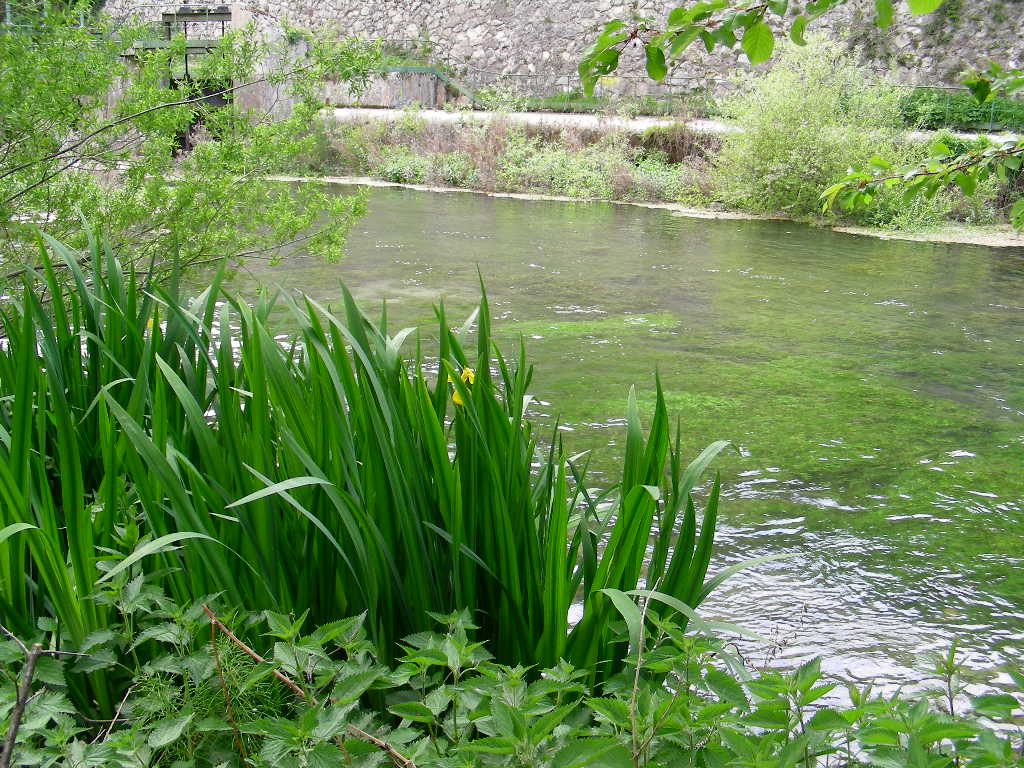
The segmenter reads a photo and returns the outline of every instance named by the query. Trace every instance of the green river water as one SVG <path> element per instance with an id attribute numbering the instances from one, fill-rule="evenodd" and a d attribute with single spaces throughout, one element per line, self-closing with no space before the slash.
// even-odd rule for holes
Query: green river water
<path id="1" fill-rule="evenodd" d="M 509 351 L 522 333 L 534 364 L 535 420 L 548 426 L 559 419 L 570 451 L 595 450 L 593 484 L 613 483 L 628 388 L 636 384 L 649 414 L 656 369 L 660 371 L 672 413 L 681 417 L 689 457 L 715 438 L 731 439 L 739 449 L 719 462 L 726 488 L 716 565 L 778 551 L 795 555 L 738 577 L 707 602 L 705 611 L 778 638 L 782 648 L 749 651 L 787 665 L 823 653 L 825 670 L 847 678 L 920 681 L 920 655 L 957 641 L 972 666 L 986 671 L 1024 653 L 1024 250 L 878 240 L 781 222 L 692 219 L 663 210 L 607 204 L 534 201 L 384 188 L 369 191 L 369 212 L 352 233 L 347 258 L 337 266 L 299 255 L 276 267 L 250 262 L 232 286 L 245 295 L 261 282 L 336 303 L 343 280 L 369 311 L 386 298 L 393 327 L 431 323 L 431 304 L 443 296 L 453 317 L 464 318 L 478 299 L 477 268 L 486 281 L 498 336 Z"/>

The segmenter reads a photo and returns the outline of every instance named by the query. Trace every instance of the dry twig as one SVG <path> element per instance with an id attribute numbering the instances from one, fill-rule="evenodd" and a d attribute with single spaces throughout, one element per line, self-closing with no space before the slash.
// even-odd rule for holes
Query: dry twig
<path id="1" fill-rule="evenodd" d="M 417 768 L 415 762 L 403 755 L 385 741 L 351 724 L 347 724 L 347 729 L 352 735 L 373 745 L 385 752 L 394 765 L 400 768 Z M 258 653 L 234 635 L 216 616 L 205 603 L 201 606 L 211 621 L 211 625 L 223 633 L 241 650 L 259 663 L 265 663 L 265 659 Z M 272 674 L 279 680 L 287 686 L 299 697 L 309 701 L 315 706 L 318 702 L 315 697 L 309 695 L 297 684 L 277 669 L 273 669 Z M 7 768 L 1 764 L 0 768 Z"/>
<path id="2" fill-rule="evenodd" d="M 43 651 L 43 646 L 39 643 L 35 643 L 28 651 L 21 682 L 18 688 L 15 704 L 11 713 L 9 725 L 0 754 L 0 768 L 10 768 L 16 738 L 24 711 L 30 696 L 32 679 L 37 662 Z"/>

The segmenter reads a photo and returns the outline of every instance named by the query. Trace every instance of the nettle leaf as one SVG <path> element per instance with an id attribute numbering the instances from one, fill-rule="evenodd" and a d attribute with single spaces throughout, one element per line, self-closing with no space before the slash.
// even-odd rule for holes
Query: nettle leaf
<path id="1" fill-rule="evenodd" d="M 715 668 L 710 668 L 706 674 L 705 679 L 709 687 L 724 701 L 743 708 L 748 706 L 747 698 L 741 686 L 734 678 Z"/>
<path id="2" fill-rule="evenodd" d="M 556 754 L 551 764 L 552 768 L 584 768 L 592 765 L 600 758 L 620 746 L 618 739 L 613 737 L 595 737 L 591 738 L 581 738 L 570 742 Z"/>
<path id="3" fill-rule="evenodd" d="M 591 698 L 586 700 L 587 706 L 594 710 L 598 715 L 612 724 L 624 729 L 629 726 L 629 710 L 627 704 L 621 700 L 609 698 Z"/>
<path id="4" fill-rule="evenodd" d="M 891 26 L 893 20 L 894 12 L 892 0 L 875 0 L 876 14 L 876 23 L 879 28 L 886 29 Z"/>
<path id="5" fill-rule="evenodd" d="M 381 673 L 377 670 L 370 670 L 350 675 L 338 681 L 333 690 L 332 696 L 338 703 L 345 704 L 356 700 L 364 693 L 379 679 Z"/>
<path id="6" fill-rule="evenodd" d="M 775 14 L 781 17 L 785 15 L 788 9 L 788 0 L 768 0 L 767 5 L 769 9 Z"/>
<path id="7" fill-rule="evenodd" d="M 434 716 L 430 709 L 423 702 L 411 701 L 392 705 L 388 709 L 391 713 L 403 719 L 417 722 L 432 723 L 434 720 Z"/>
<path id="8" fill-rule="evenodd" d="M 147 739 L 147 743 L 151 748 L 155 749 L 167 746 L 171 744 L 181 737 L 193 717 L 191 713 L 187 715 L 164 719 L 157 722 L 154 726 Z"/>
<path id="9" fill-rule="evenodd" d="M 849 727 L 849 723 L 840 712 L 830 708 L 823 708 L 815 713 L 808 723 L 808 727 L 815 730 L 831 731 L 832 730 L 842 730 Z"/>
<path id="10" fill-rule="evenodd" d="M 1021 706 L 1014 696 L 1007 694 L 985 694 L 971 698 L 971 705 L 975 712 L 984 716 L 1008 719 L 1014 710 Z"/>
<path id="11" fill-rule="evenodd" d="M 37 661 L 35 672 L 35 678 L 40 682 L 53 686 L 64 687 L 66 683 L 64 676 L 64 662 L 51 656 L 42 656 Z"/>
<path id="12" fill-rule="evenodd" d="M 645 45 L 646 65 L 647 74 L 652 79 L 656 81 L 661 81 L 666 75 L 668 70 L 663 49 L 659 46 L 651 44 Z"/>
<path id="13" fill-rule="evenodd" d="M 774 34 L 769 26 L 763 22 L 759 22 L 746 30 L 741 41 L 741 46 L 751 64 L 755 65 L 768 60 L 772 55 L 775 43 Z"/>
<path id="14" fill-rule="evenodd" d="M 909 6 L 911 11 L 914 15 L 922 15 L 934 12 L 941 6 L 943 0 L 907 0 Z"/>

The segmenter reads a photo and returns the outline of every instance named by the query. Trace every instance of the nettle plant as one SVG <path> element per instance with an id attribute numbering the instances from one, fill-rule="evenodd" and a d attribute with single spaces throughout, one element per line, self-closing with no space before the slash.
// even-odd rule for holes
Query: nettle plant
<path id="1" fill-rule="evenodd" d="M 643 48 L 648 76 L 657 81 L 665 78 L 674 62 L 699 41 L 709 54 L 719 48 L 741 48 L 751 66 L 770 60 L 776 48 L 776 37 L 787 35 L 796 45 L 806 45 L 805 32 L 819 18 L 850 0 L 812 0 L 800 6 L 787 0 L 701 0 L 674 7 L 663 21 L 642 17 L 628 21 L 617 19 L 608 22 L 580 60 L 579 74 L 589 95 L 600 78 L 617 70 L 622 54 L 634 47 Z M 932 146 L 931 158 L 907 165 L 893 165 L 876 154 L 864 168 L 853 169 L 820 194 L 824 212 L 836 207 L 847 210 L 870 205 L 884 190 L 901 189 L 906 202 L 920 195 L 930 199 L 941 190 L 954 184 L 970 197 L 979 184 L 993 178 L 1003 181 L 1020 172 L 1024 156 L 1024 137 L 1008 137 L 985 149 L 956 155 L 940 142 Z M 1001 94 L 1009 95 L 1024 89 L 1024 70 L 1006 69 L 994 62 L 987 71 L 972 73 L 963 81 L 980 104 Z M 890 0 L 875 0 L 876 24 L 882 28 L 890 27 L 900 4 Z M 906 0 L 906 7 L 913 16 L 936 12 L 944 0 Z M 1024 228 L 1024 197 L 1009 207 L 1008 218 L 1017 229 Z"/>
<path id="2" fill-rule="evenodd" d="M 14 765 L 135 766 L 378 766 L 453 768 L 464 766 L 549 766 L 553 768 L 668 766 L 755 768 L 888 766 L 1004 768 L 1020 765 L 1023 675 L 1009 669 L 1017 690 L 969 697 L 964 692 L 954 651 L 935 661 L 936 690 L 916 698 L 874 695 L 870 686 L 848 686 L 842 698 L 835 682 L 824 679 L 817 659 L 788 672 L 749 669 L 732 651 L 727 637 L 740 629 L 708 622 L 655 592 L 615 593 L 618 639 L 627 650 L 624 667 L 598 691 L 588 685 L 588 672 L 563 660 L 546 668 L 498 664 L 476 636 L 477 628 L 469 611 L 433 616 L 433 628 L 403 638 L 396 662 L 387 664 L 366 635 L 365 614 L 306 630 L 306 616 L 230 611 L 216 595 L 186 607 L 177 605 L 141 576 L 107 596 L 119 606 L 120 618 L 85 656 L 59 657 L 13 638 L 0 644 L 0 677 L 13 684 L 0 687 L 0 711 Z M 87 720 L 65 695 L 65 676 L 78 667 L 112 662 L 116 658 L 129 672 L 113 719 Z M 243 630 L 255 637 L 251 646 L 237 637 Z M 139 665 L 133 654 L 145 653 L 151 660 Z"/>

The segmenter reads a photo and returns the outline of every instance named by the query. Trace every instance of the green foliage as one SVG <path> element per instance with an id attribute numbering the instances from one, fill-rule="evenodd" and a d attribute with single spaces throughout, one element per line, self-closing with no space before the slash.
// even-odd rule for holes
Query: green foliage
<path id="1" fill-rule="evenodd" d="M 997 97 L 980 104 L 970 93 L 926 88 L 915 88 L 911 93 L 900 97 L 900 112 L 908 126 L 931 130 L 946 128 L 965 130 L 976 129 L 994 129 L 1017 130 L 1024 129 L 1024 100 Z"/>
<path id="2" fill-rule="evenodd" d="M 775 0 L 754 4 L 736 0 L 701 0 L 672 8 L 664 21 L 642 16 L 627 22 L 620 19 L 609 20 L 581 59 L 578 69 L 586 94 L 591 95 L 599 78 L 616 71 L 623 53 L 633 45 L 642 44 L 648 76 L 659 81 L 667 74 L 667 61 L 680 57 L 699 40 L 710 54 L 718 47 L 731 49 L 740 46 L 750 64 L 757 65 L 770 59 L 776 47 L 776 34 L 784 38 L 787 34 L 795 44 L 804 45 L 807 26 L 835 7 L 845 4 L 849 0 L 814 0 L 791 13 L 789 0 Z M 876 24 L 884 29 L 891 24 L 895 3 L 891 0 L 875 0 Z M 920 15 L 933 13 L 944 0 L 906 0 L 911 14 Z"/>
<path id="3" fill-rule="evenodd" d="M 254 253 L 276 257 L 289 242 L 302 238 L 305 246 L 326 257 L 337 257 L 360 202 L 330 194 L 316 184 L 295 189 L 268 181 L 264 178 L 316 143 L 309 130 L 320 108 L 319 87 L 325 77 L 348 81 L 358 91 L 376 58 L 375 47 L 354 41 L 325 42 L 312 37 L 298 46 L 260 41 L 253 28 L 229 31 L 207 55 L 189 57 L 189 77 L 167 78 L 182 67 L 186 41 L 180 35 L 164 46 L 150 47 L 133 42 L 155 37 L 153 30 L 118 26 L 83 3 L 49 4 L 33 9 L 31 27 L 17 27 L 0 34 L 0 67 L 5 74 L 0 86 L 0 222 L 4 224 L 3 258 L 11 267 L 35 262 L 35 228 L 82 247 L 81 216 L 101 225 L 114 245 L 131 253 L 141 271 Z M 195 145 L 190 152 L 178 152 L 185 142 Z M 212 87 L 221 96 L 206 98 Z"/>
<path id="4" fill-rule="evenodd" d="M 815 0 L 789 16 L 789 0 L 773 0 L 752 6 L 738 0 L 701 0 L 672 9 L 660 30 L 655 19 L 638 16 L 630 24 L 618 19 L 608 21 L 579 63 L 579 75 L 589 96 L 600 78 L 616 70 L 623 52 L 641 42 L 648 62 L 678 58 L 699 39 L 710 53 L 718 47 L 741 47 L 752 65 L 769 59 L 775 47 L 775 30 L 764 20 L 773 14 L 780 34 L 787 30 L 793 43 L 801 47 L 807 44 L 805 33 L 810 23 L 848 0 Z M 886 157 L 884 136 L 880 151 L 863 158 L 857 170 L 842 177 L 842 169 L 832 176 L 841 178 L 821 193 L 823 213 L 838 207 L 846 212 L 865 207 L 899 187 L 906 203 L 918 197 L 930 202 L 940 190 L 956 185 L 969 198 L 979 184 L 995 176 L 1003 185 L 1013 180 L 1024 156 L 1024 139 L 1005 141 L 1003 145 L 985 152 L 959 156 L 939 152 L 926 161 L 908 166 L 893 165 Z M 1019 68 L 1005 69 L 997 62 L 992 62 L 987 71 L 971 73 L 963 82 L 982 106 L 1001 93 L 1011 95 L 1024 89 L 1024 73 Z M 875 0 L 876 25 L 884 29 L 892 23 L 896 3 L 892 0 Z M 943 0 L 907 0 L 908 11 L 917 16 L 933 13 L 943 5 Z M 1019 198 L 1006 205 L 1008 218 L 1017 229 L 1024 228 L 1024 199 Z M 749 205 L 749 178 L 736 190 L 726 189 L 726 195 Z M 769 186 L 786 172 L 786 166 L 767 166 Z M 779 207 L 780 199 L 756 203 L 764 211 Z M 806 202 L 801 194 L 786 209 L 803 210 Z M 660 65 L 648 73 L 657 80 L 662 76 Z M 726 170 L 741 170 L 734 157 Z M 660 49 L 663 57 L 654 57 L 654 49 Z M 959 3 L 949 10 L 955 17 Z M 991 120 L 996 104 L 989 104 Z M 799 104 L 795 104 L 796 114 L 802 114 Z M 787 161 L 796 162 L 801 158 L 794 156 Z M 855 92 L 857 83 L 848 83 Z"/>
<path id="5" fill-rule="evenodd" d="M 532 675 L 526 667 L 497 664 L 467 611 L 433 616 L 429 630 L 403 638 L 401 657 L 389 665 L 369 640 L 366 617 L 360 616 L 307 629 L 303 618 L 269 613 L 220 616 L 237 634 L 244 625 L 259 634 L 251 657 L 219 628 L 212 632 L 201 606 L 180 607 L 147 584 L 148 602 L 122 597 L 117 602 L 126 606 L 108 636 L 96 639 L 89 655 L 121 659 L 129 668 L 117 720 L 111 724 L 83 721 L 67 696 L 67 682 L 82 659 L 42 658 L 14 751 L 17 765 L 192 766 L 376 766 L 390 764 L 445 768 L 460 766 L 531 766 L 537 768 L 664 766 L 953 766 L 1008 768 L 1019 766 L 1024 675 L 1010 667 L 1014 688 L 968 696 L 955 648 L 934 658 L 934 686 L 915 696 L 875 694 L 870 685 L 841 687 L 823 675 L 817 658 L 791 671 L 750 670 L 732 652 L 726 636 L 739 628 L 711 624 L 690 611 L 691 633 L 685 635 L 670 597 L 653 591 L 608 592 L 624 621 L 614 634 L 628 649 L 623 668 L 598 692 L 588 682 L 588 670 L 561 660 Z M 15 641 L 0 643 L 0 677 L 13 682 L 20 672 L 22 655 Z M 13 707 L 13 685 L 0 688 L 0 728 Z M 152 660 L 141 665 L 130 656 L 143 652 Z"/>
<path id="6" fill-rule="evenodd" d="M 445 185 L 457 187 L 474 187 L 479 185 L 479 174 L 471 156 L 465 152 L 449 152 L 436 154 L 433 159 L 437 176 Z"/>
<path id="7" fill-rule="evenodd" d="M 532 372 L 523 348 L 511 361 L 492 348 L 486 299 L 475 318 L 475 350 L 469 346 L 472 321 L 455 333 L 440 306 L 433 365 L 418 342 L 411 363 L 401 351 L 413 328 L 389 335 L 386 322 L 371 324 L 347 293 L 340 317 L 310 301 L 284 303 L 299 335 L 283 344 L 268 330 L 273 301 L 253 308 L 223 293 L 218 276 L 201 296 L 185 304 L 150 283 L 144 291 L 97 242 L 85 256 L 50 240 L 59 263 L 40 253 L 45 270 L 0 317 L 6 343 L 0 351 L 0 623 L 28 635 L 39 621 L 58 621 L 57 646 L 78 652 L 111 624 L 118 594 L 145 573 L 147 585 L 184 604 L 214 592 L 249 610 L 305 613 L 317 624 L 366 611 L 368 632 L 388 659 L 400 637 L 427 628 L 430 613 L 473 607 L 496 658 L 507 664 L 550 665 L 563 658 L 586 668 L 593 684 L 622 669 L 624 649 L 614 641 L 604 589 L 634 590 L 642 575 L 694 608 L 718 580 L 706 581 L 719 498 L 714 482 L 699 530 L 691 491 L 724 442 L 715 443 L 686 466 L 660 388 L 646 439 L 634 392 L 627 402 L 628 437 L 619 486 L 598 494 L 586 483 L 586 466 L 568 458 L 557 435 L 541 447 L 526 416 Z M 110 681 L 100 675 L 79 681 L 74 698 L 111 712 Z M 585 619 L 570 628 L 569 607 L 582 599 Z"/>
<path id="8" fill-rule="evenodd" d="M 424 183 L 427 179 L 431 164 L 430 159 L 405 148 L 397 147 L 386 147 L 375 164 L 370 167 L 370 172 L 388 181 L 399 183 Z"/>
<path id="9" fill-rule="evenodd" d="M 744 87 L 722 106 L 740 130 L 725 136 L 716 169 L 722 196 L 726 202 L 749 210 L 804 215 L 818 210 L 820 190 L 830 181 L 889 147 L 890 153 L 898 122 L 896 90 L 877 80 L 837 44 L 817 36 L 804 47 L 788 45 L 771 71 L 744 79 Z"/>
<path id="10" fill-rule="evenodd" d="M 557 143 L 545 142 L 542 137 L 528 135 L 523 131 L 510 131 L 498 161 L 497 178 L 500 187 L 511 190 L 544 193 L 580 198 L 664 200 L 675 201 L 699 198 L 702 194 L 699 172 L 694 169 L 671 163 L 665 153 L 655 147 L 675 144 L 673 137 L 651 136 L 636 142 L 635 146 L 623 135 L 609 135 L 597 142 L 577 149 Z"/>
<path id="11" fill-rule="evenodd" d="M 897 191 L 905 204 L 919 198 L 932 201 L 958 189 L 966 198 L 973 198 L 981 188 L 986 196 L 978 203 L 983 207 L 987 199 L 1003 198 L 1010 223 L 1018 229 L 1024 228 L 1024 201 L 1019 184 L 1024 153 L 1024 138 L 1005 140 L 993 145 L 979 147 L 957 155 L 939 139 L 930 146 L 931 157 L 923 163 L 900 166 L 878 157 L 873 157 L 866 168 L 855 168 L 821 194 L 825 211 L 836 206 L 848 211 L 866 208 L 879 198 Z"/>
<path id="12" fill-rule="evenodd" d="M 677 125 L 652 129 L 640 135 L 564 130 L 540 131 L 509 127 L 503 120 L 480 123 L 469 119 L 453 126 L 433 125 L 413 134 L 392 123 L 373 122 L 336 125 L 319 157 L 329 156 L 327 163 L 312 157 L 304 164 L 339 173 L 368 174 L 396 182 L 554 194 L 574 197 L 631 200 L 659 200 L 696 203 L 707 199 L 710 189 L 707 177 L 708 157 L 718 140 Z"/>

